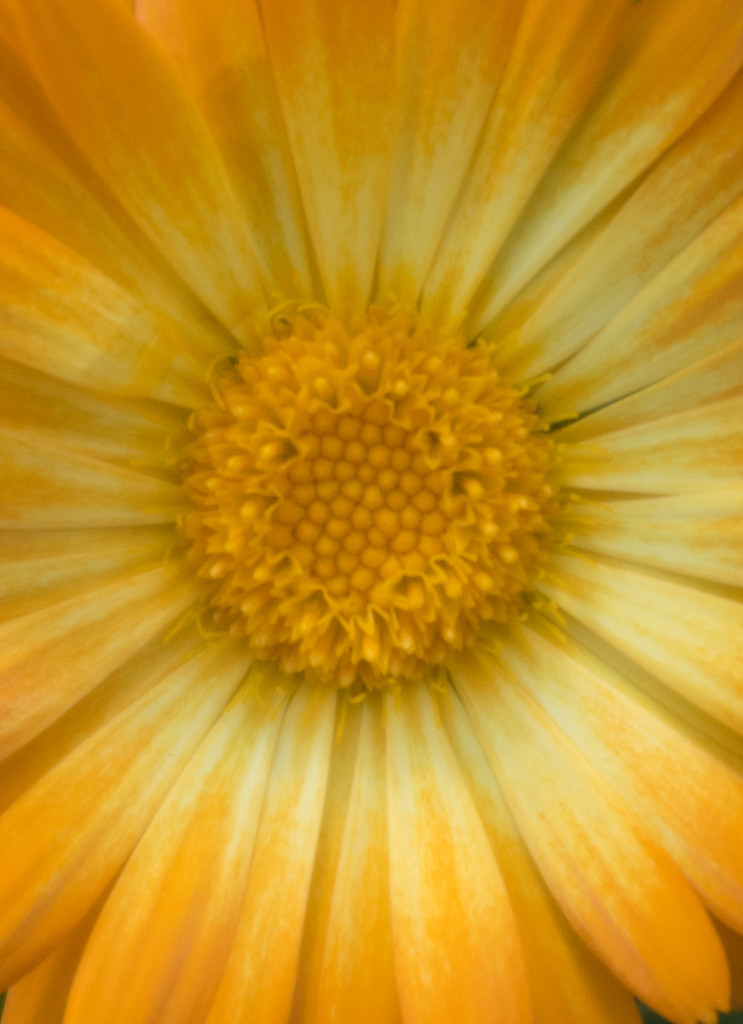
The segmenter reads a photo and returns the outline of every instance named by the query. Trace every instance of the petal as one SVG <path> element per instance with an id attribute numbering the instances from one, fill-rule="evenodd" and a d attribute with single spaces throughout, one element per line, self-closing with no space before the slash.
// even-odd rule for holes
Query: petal
<path id="1" fill-rule="evenodd" d="M 68 994 L 85 944 L 101 907 L 97 903 L 92 909 L 55 949 L 52 953 L 28 974 L 10 988 L 2 1014 L 3 1024 L 63 1024 Z"/>
<path id="2" fill-rule="evenodd" d="M 694 1024 L 699 1018 L 712 1024 L 716 1010 L 726 1006 L 728 981 L 726 963 L 716 932 L 691 888 L 668 856 L 648 838 L 627 805 L 620 800 L 550 718 L 504 668 L 484 653 L 459 662 L 454 674 L 456 685 L 523 837 L 548 887 L 579 934 L 624 984 L 647 1004 L 681 1024 Z"/>
<path id="3" fill-rule="evenodd" d="M 369 298 L 386 204 L 392 110 L 391 101 L 393 73 L 392 40 L 393 0 L 356 0 L 351 4 L 328 3 L 323 0 L 276 0 L 261 7 L 267 43 L 298 174 L 309 228 L 328 303 L 338 311 L 365 306 Z"/>
<path id="4" fill-rule="evenodd" d="M 443 720 L 485 826 L 513 906 L 522 943 L 535 1019 L 543 1024 L 640 1024 L 640 1016 L 634 1001 L 626 990 L 583 943 L 568 923 L 543 881 L 525 846 L 495 778 L 458 697 L 453 697 Z"/>
<path id="5" fill-rule="evenodd" d="M 743 75 L 739 76 L 706 114 L 678 141 L 640 182 L 578 262 L 507 344 L 509 372 L 517 377 L 538 375 L 563 361 L 601 329 L 662 272 L 692 242 L 692 250 L 705 244 L 696 240 L 732 204 L 723 219 L 728 235 L 740 224 L 740 213 L 735 204 L 743 188 L 743 134 L 739 129 L 741 105 L 743 101 Z M 684 261 L 682 256 L 676 274 L 681 274 Z"/>
<path id="6" fill-rule="evenodd" d="M 81 919 L 115 875 L 192 754 L 224 706 L 245 671 L 245 655 L 231 645 L 212 648 L 183 665 L 65 758 L 0 817 L 0 984 L 5 985 L 26 973 Z"/>
<path id="7" fill-rule="evenodd" d="M 602 407 L 561 428 L 557 439 L 563 443 L 570 443 L 625 429 L 721 400 L 731 399 L 743 394 L 743 340 L 738 340 L 650 386 L 629 394 L 624 398 Z M 559 413 L 553 411 L 549 399 L 545 399 L 545 414 L 551 418 Z"/>
<path id="8" fill-rule="evenodd" d="M 114 282 L 33 225 L 0 208 L 0 294 L 3 304 L 0 355 L 86 387 L 121 393 L 172 399 L 188 404 L 200 403 L 208 393 L 201 372 L 180 355 L 177 328 L 166 318 L 157 318 Z"/>
<path id="9" fill-rule="evenodd" d="M 498 1007 L 498 1021 L 524 1024 L 531 1019 L 525 969 L 513 913 L 484 828 L 436 714 L 432 694 L 424 684 L 407 683 L 397 694 L 389 696 L 386 703 L 391 901 L 392 923 L 400 1002 L 405 1021 L 414 1024 L 469 1022 L 476 1024 L 492 1020 L 493 1007 Z"/>
<path id="10" fill-rule="evenodd" d="M 196 97 L 219 146 L 237 196 L 254 231 L 255 243 L 273 286 L 283 296 L 312 295 L 313 275 L 298 184 L 265 44 L 258 7 L 254 0 L 229 0 L 208 6 L 195 0 L 137 0 L 137 18 L 165 50 L 190 93 Z"/>
<path id="11" fill-rule="evenodd" d="M 314 1013 L 308 1014 L 308 1021 L 318 1024 L 344 1024 L 349 1021 L 359 1024 L 402 1024 L 398 1003 L 391 928 L 384 730 L 381 703 L 370 694 L 362 703 L 362 717 L 341 849 L 330 904 Z"/>
<path id="12" fill-rule="evenodd" d="M 406 0 L 396 11 L 397 72 L 399 79 L 398 101 L 400 112 L 395 153 L 392 166 L 386 231 L 380 258 L 382 296 L 392 294 L 414 307 L 445 223 L 469 166 L 508 55 L 521 6 L 519 1 L 495 5 L 486 0 Z"/>
<path id="13" fill-rule="evenodd" d="M 743 326 L 743 307 L 739 299 L 743 285 L 743 199 L 737 200 L 658 273 L 588 344 L 540 388 L 540 402 L 547 405 L 551 420 L 560 420 L 573 413 L 580 413 L 646 387 L 739 340 Z M 625 276 L 627 266 L 614 265 L 614 277 Z M 708 181 L 707 186 L 714 196 L 714 184 Z M 743 148 L 741 144 L 741 171 L 743 167 Z"/>
<path id="14" fill-rule="evenodd" d="M 736 487 L 740 482 L 743 459 L 743 396 L 735 396 L 726 400 L 687 409 L 652 421 L 602 435 L 594 440 L 568 445 L 564 448 L 563 478 L 566 486 L 655 494 L 670 494 Z"/>
<path id="15" fill-rule="evenodd" d="M 639 566 L 648 566 L 735 586 L 743 579 L 743 487 L 733 489 L 693 494 L 681 494 L 668 497 L 576 503 L 565 525 L 572 534 L 572 546 L 632 562 Z"/>
<path id="16" fill-rule="evenodd" d="M 276 673 L 256 666 L 242 693 L 218 719 L 148 827 L 104 907 L 77 972 L 66 1015 L 65 1024 L 98 1020 L 118 1024 L 144 1024 L 156 1020 L 161 1024 L 182 1024 L 204 1020 L 221 975 L 226 953 L 233 939 L 285 698 L 275 693 Z"/>
<path id="17" fill-rule="evenodd" d="M 282 726 L 264 804 L 233 949 L 207 1021 L 211 1024 L 226 1024 L 245 1019 L 254 1024 L 270 1024 L 288 1019 L 296 977 L 304 920 L 324 802 L 333 731 L 336 692 L 305 684 L 299 688 L 289 705 Z"/>
<path id="18" fill-rule="evenodd" d="M 132 526 L 157 523 L 172 523 L 183 506 L 183 495 L 176 485 L 131 469 L 80 454 L 55 443 L 40 442 L 34 433 L 0 427 L 0 487 L 4 496 L 0 514 L 0 528 L 33 529 Z"/>
<path id="19" fill-rule="evenodd" d="M 598 5 L 592 0 L 570 0 L 557 5 L 550 0 L 526 0 L 499 88 L 487 118 L 472 163 L 468 169 L 425 288 L 424 307 L 455 315 L 466 309 L 513 224 L 517 220 L 530 195 L 594 91 L 630 8 L 630 0 L 613 0 Z M 496 23 L 491 14 L 486 23 Z"/>
<path id="20" fill-rule="evenodd" d="M 170 526 L 155 526 L 91 531 L 62 530 L 24 531 L 0 531 L 0 620 L 13 619 L 72 598 L 83 599 L 88 591 L 150 568 L 162 567 L 165 553 L 174 543 L 174 532 Z"/>
<path id="21" fill-rule="evenodd" d="M 736 731 L 743 731 L 743 604 L 724 596 L 599 558 L 554 556 L 550 564 L 549 581 L 545 580 L 540 588 L 568 612 L 674 690 Z"/>
<path id="22" fill-rule="evenodd" d="M 76 453 L 103 459 L 120 460 L 133 465 L 148 465 L 162 470 L 172 457 L 168 443 L 186 434 L 182 410 L 161 402 L 139 402 L 97 394 L 9 360 L 0 359 L 0 426 L 20 428 L 24 436 L 33 437 L 43 443 L 58 443 L 63 449 L 73 449 Z"/>
<path id="23" fill-rule="evenodd" d="M 129 658 L 144 644 L 180 614 L 194 597 L 165 570 L 158 568 L 134 574 L 130 573 L 105 585 L 89 589 L 85 595 L 54 603 L 0 626 L 0 698 L 4 708 L 0 726 L 0 754 L 6 756 L 31 739 Z"/>
<path id="24" fill-rule="evenodd" d="M 743 60 L 743 9 L 728 0 L 714 0 L 701 6 L 698 0 L 665 0 L 651 4 L 636 4 L 625 14 L 622 34 L 606 67 L 601 82 L 525 208 L 525 213 L 504 247 L 498 253 L 482 292 L 474 328 L 480 331 L 549 259 L 599 212 L 632 183 L 705 112 L 730 82 Z"/>
<path id="25" fill-rule="evenodd" d="M 740 842 L 740 823 L 743 818 L 743 779 L 677 727 L 664 710 L 637 693 L 608 667 L 566 638 L 556 644 L 537 630 L 525 630 L 522 644 L 511 643 L 503 652 L 504 661 L 533 696 L 613 788 L 637 812 L 647 830 L 670 855 L 713 912 L 738 928 L 743 928 L 743 847 Z"/>
<path id="26" fill-rule="evenodd" d="M 52 5 L 43 0 L 10 0 L 9 5 L 29 63 L 48 95 L 62 123 L 102 179 L 193 290 L 228 328 L 240 324 L 261 295 L 246 227 L 213 139 L 197 108 L 168 69 L 155 46 L 124 6 L 114 0 L 58 0 Z"/>

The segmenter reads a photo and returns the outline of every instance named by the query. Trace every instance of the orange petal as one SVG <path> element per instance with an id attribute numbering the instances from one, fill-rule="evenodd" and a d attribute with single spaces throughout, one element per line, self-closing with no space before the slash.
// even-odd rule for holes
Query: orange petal
<path id="1" fill-rule="evenodd" d="M 715 1021 L 715 1012 L 727 1005 L 728 973 L 719 940 L 701 904 L 671 859 L 647 835 L 628 806 L 622 802 L 546 713 L 502 666 L 485 654 L 468 657 L 455 671 L 455 683 L 520 831 L 544 879 L 571 924 L 611 970 L 633 993 L 659 1012 L 683 1024 Z"/>
<path id="2" fill-rule="evenodd" d="M 743 846 L 740 841 L 740 829 L 743 818 L 743 780 L 708 749 L 697 744 L 695 735 L 682 732 L 677 721 L 652 700 L 637 692 L 615 672 L 565 637 L 557 644 L 533 630 L 525 630 L 522 644 L 510 643 L 503 653 L 504 662 L 617 793 L 635 810 L 648 832 L 672 857 L 715 915 L 743 929 Z"/>
<path id="3" fill-rule="evenodd" d="M 161 568 L 135 573 L 129 573 L 111 583 L 88 590 L 83 598 L 79 596 L 64 600 L 0 625 L 0 699 L 4 708 L 0 726 L 0 749 L 5 757 L 30 740 L 129 658 L 143 645 L 177 617 L 193 599 L 193 595 Z"/>
<path id="4" fill-rule="evenodd" d="M 274 0 L 261 6 L 268 47 L 300 183 L 309 230 L 328 302 L 338 310 L 363 307 L 369 297 L 386 206 L 392 109 L 391 101 L 394 70 L 392 50 L 393 0 L 356 0 L 352 3 L 328 3 L 324 0 Z"/>
<path id="5" fill-rule="evenodd" d="M 313 275 L 298 184 L 265 44 L 259 10 L 255 0 L 224 0 L 217 4 L 206 4 L 193 0 L 137 0 L 137 17 L 168 55 L 190 93 L 196 98 L 219 146 L 241 206 L 253 228 L 255 244 L 266 267 L 272 287 L 282 296 L 310 296 L 313 291 Z"/>
<path id="6" fill-rule="evenodd" d="M 410 1024 L 426 1024 L 434 1020 L 443 1024 L 482 1024 L 491 1020 L 496 1006 L 501 1024 L 526 1024 L 531 1020 L 525 969 L 513 912 L 481 820 L 436 713 L 432 693 L 425 685 L 409 682 L 386 700 L 391 904 L 396 969 L 403 1019 Z"/>
<path id="7" fill-rule="evenodd" d="M 233 949 L 207 1021 L 211 1024 L 226 1024 L 245 1019 L 254 1024 L 269 1024 L 288 1019 L 296 977 L 308 894 L 323 809 L 333 733 L 336 692 L 305 684 L 294 695 L 283 721 L 264 804 Z"/>
<path id="8" fill-rule="evenodd" d="M 221 715 L 171 790 L 134 851 L 106 904 L 87 946 L 74 983 L 65 1019 L 67 1024 L 97 1020 L 118 1024 L 155 1021 L 159 1024 L 181 1024 L 203 1020 L 211 1004 L 234 935 L 266 785 L 286 695 L 276 693 L 276 676 L 272 669 L 253 667 L 253 675 L 232 705 Z"/>
<path id="9" fill-rule="evenodd" d="M 232 646 L 211 648 L 177 669 L 72 752 L 20 798 L 0 818 L 0 985 L 12 983 L 45 957 L 90 908 L 125 861 L 156 810 L 231 695 L 245 671 L 244 653 Z"/>
<path id="10" fill-rule="evenodd" d="M 640 1014 L 632 997 L 586 946 L 569 924 L 547 888 L 526 848 L 496 780 L 458 697 L 453 695 L 443 719 L 459 761 L 477 805 L 504 879 L 515 914 L 522 945 L 535 1017 L 542 1024 L 640 1024 Z"/>
<path id="11" fill-rule="evenodd" d="M 29 64 L 52 102 L 61 122 L 105 183 L 178 272 L 222 322 L 230 328 L 241 323 L 255 303 L 262 300 L 246 225 L 213 139 L 196 105 L 171 73 L 155 45 L 123 5 L 115 0 L 20 0 L 8 3 Z"/>

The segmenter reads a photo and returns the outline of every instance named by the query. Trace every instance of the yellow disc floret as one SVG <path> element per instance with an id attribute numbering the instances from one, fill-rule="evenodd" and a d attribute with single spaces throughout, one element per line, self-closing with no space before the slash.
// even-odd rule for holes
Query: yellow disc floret
<path id="1" fill-rule="evenodd" d="M 241 355 L 214 383 L 217 403 L 191 417 L 195 440 L 187 447 L 183 470 L 191 507 L 180 525 L 204 581 L 215 626 L 246 637 L 257 657 L 278 659 L 286 672 L 305 670 L 312 678 L 342 686 L 358 681 L 371 688 L 396 678 L 416 675 L 474 640 L 483 621 L 505 621 L 519 611 L 522 595 L 544 554 L 555 497 L 548 479 L 552 444 L 543 432 L 531 403 L 497 376 L 485 346 L 440 336 L 408 313 L 371 308 L 359 321 L 345 326 L 329 315 L 296 316 L 290 327 L 265 340 L 262 356 Z"/>

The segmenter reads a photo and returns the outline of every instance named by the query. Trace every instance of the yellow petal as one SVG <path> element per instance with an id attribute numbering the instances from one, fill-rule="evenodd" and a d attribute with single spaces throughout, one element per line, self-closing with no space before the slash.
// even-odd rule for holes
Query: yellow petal
<path id="1" fill-rule="evenodd" d="M 439 242 L 440 236 L 467 172 L 509 53 L 521 3 L 493 4 L 486 0 L 403 0 L 396 12 L 396 51 L 398 86 L 399 121 L 394 125 L 397 137 L 392 167 L 386 230 L 380 258 L 382 296 L 391 294 L 414 306 Z"/>
<path id="2" fill-rule="evenodd" d="M 743 284 L 743 199 L 736 200 L 639 291 L 632 300 L 565 365 L 540 390 L 540 398 L 552 421 L 599 406 L 650 385 L 704 357 L 711 356 L 740 339 L 743 321 L 739 298 Z M 609 266 L 614 280 L 624 279 L 628 269 L 620 260 Z M 638 236 L 655 248 L 644 230 L 631 231 L 628 226 L 627 234 Z M 670 219 L 669 228 L 677 228 L 678 220 L 688 223 L 689 219 L 685 214 Z M 607 264 L 606 255 L 596 254 L 592 266 Z M 706 188 L 716 197 L 719 189 L 706 177 Z M 708 157 L 697 164 L 709 175 Z M 577 302 L 585 301 L 587 295 L 578 288 Z M 689 174 L 684 176 L 683 195 L 687 194 Z M 743 167 L 743 145 L 740 152 L 741 169 L 734 177 L 739 177 Z M 619 247 L 619 239 L 611 237 L 615 253 Z M 664 209 L 670 204 L 655 202 L 655 207 Z M 743 380 L 743 372 L 738 372 L 737 381 Z M 591 285 L 604 286 L 592 278 Z"/>
<path id="3" fill-rule="evenodd" d="M 671 494 L 734 487 L 740 483 L 743 460 L 743 396 L 735 396 L 722 401 L 691 408 L 598 437 L 594 440 L 566 446 L 563 476 L 566 486 L 655 494 Z"/>
<path id="4" fill-rule="evenodd" d="M 514 40 L 508 53 L 506 66 L 471 164 L 468 169 L 425 288 L 424 308 L 456 315 L 466 309 L 513 224 L 517 220 L 534 189 L 591 96 L 620 34 L 632 0 L 613 0 L 599 4 L 591 0 L 566 0 L 557 5 L 551 0 L 525 0 Z M 497 23 L 491 12 L 483 20 L 489 26 Z M 457 67 L 458 57 L 450 56 L 451 71 Z M 469 76 L 461 76 L 466 86 Z M 451 3 L 452 15 L 458 9 Z"/>
<path id="5" fill-rule="evenodd" d="M 128 295 L 121 287 L 33 225 L 6 210 L 0 209 L 0 294 L 3 304 L 0 355 L 87 387 L 122 393 L 158 397 L 191 405 L 208 395 L 200 370 L 183 357 L 175 325 L 166 318 L 158 318 Z"/>
<path id="6" fill-rule="evenodd" d="M 225 168 L 198 108 L 170 71 L 153 43 L 122 4 L 112 0 L 59 0 L 52 5 L 43 0 L 13 0 L 9 5 L 30 66 L 51 100 L 62 123 L 102 179 L 150 239 L 213 312 L 228 328 L 241 324 L 252 305 L 262 298 L 245 221 L 232 193 Z"/>
<path id="7" fill-rule="evenodd" d="M 270 777 L 234 943 L 225 972 L 207 1020 L 208 1024 L 227 1024 L 248 1018 L 252 1024 L 270 1024 L 288 1018 L 296 977 L 309 888 L 322 816 L 333 733 L 336 692 L 304 684 L 296 692 L 284 717 Z"/>
<path id="8" fill-rule="evenodd" d="M 550 582 L 545 582 L 543 588 L 561 607 L 681 695 L 738 732 L 743 730 L 743 604 L 724 596 L 599 558 L 555 556 L 550 563 Z"/>
<path id="9" fill-rule="evenodd" d="M 261 8 L 266 38 L 299 180 L 310 233 L 328 303 L 338 309 L 363 307 L 369 298 L 381 230 L 386 209 L 394 69 L 392 50 L 393 0 L 360 0 L 340 5 L 318 0 L 274 0 Z"/>
<path id="10" fill-rule="evenodd" d="M 55 443 L 41 442 L 34 431 L 25 432 L 0 426 L 0 486 L 3 496 L 0 512 L 0 528 L 81 528 L 140 525 L 158 523 L 172 523 L 183 506 L 183 494 L 174 484 L 116 464 L 78 454 Z"/>
<path id="11" fill-rule="evenodd" d="M 515 914 L 522 945 L 535 1017 L 542 1024 L 640 1024 L 640 1014 L 630 994 L 584 944 L 567 921 L 541 878 L 526 848 L 496 780 L 458 697 L 454 695 L 442 718 L 478 808 L 502 873 Z"/>
<path id="12" fill-rule="evenodd" d="M 380 1024 L 402 1024 L 397 996 L 391 925 L 384 729 L 381 704 L 376 696 L 368 696 L 364 701 L 350 796 L 345 815 L 345 826 L 324 939 L 324 947 L 316 1005 L 307 1016 L 308 1024 Z"/>
<path id="13" fill-rule="evenodd" d="M 182 1024 L 204 1020 L 222 973 L 225 958 L 233 939 L 285 697 L 270 691 L 276 675 L 256 667 L 244 693 L 221 715 L 173 787 L 133 853 L 104 908 L 77 972 L 65 1020 L 69 1024 L 98 1020 L 118 1024 L 145 1024 L 156 1019 L 159 1024 Z"/>
<path id="14" fill-rule="evenodd" d="M 557 156 L 528 202 L 526 212 L 497 256 L 484 286 L 474 330 L 482 330 L 514 294 L 603 208 L 626 189 L 710 107 L 732 79 L 743 60 L 743 8 L 726 0 L 713 0 L 702 5 L 698 0 L 662 0 L 652 4 L 638 3 L 625 13 L 623 29 L 601 81 Z"/>
<path id="15" fill-rule="evenodd" d="M 386 697 L 391 900 L 391 910 L 399 996 L 405 1022 L 424 1024 L 434 1020 L 443 1024 L 483 1024 L 491 1020 L 496 1006 L 501 1024 L 527 1024 L 531 1019 L 525 969 L 514 917 L 496 861 L 481 820 L 436 713 L 431 693 L 425 685 L 409 682 L 396 694 Z"/>
<path id="16" fill-rule="evenodd" d="M 639 566 L 649 566 L 701 579 L 715 580 L 731 586 L 739 586 L 743 575 L 743 487 L 725 490 L 654 498 L 578 503 L 573 507 L 567 527 L 572 533 L 572 545 L 577 548 L 632 562 Z"/>
<path id="17" fill-rule="evenodd" d="M 543 877 L 569 921 L 618 978 L 648 1005 L 682 1024 L 695 1024 L 699 1019 L 712 1024 L 716 1011 L 727 1005 L 728 974 L 719 939 L 699 900 L 670 858 L 649 838 L 628 806 L 622 802 L 552 720 L 503 667 L 486 655 L 472 656 L 454 672 L 456 685 L 523 837 Z"/>
<path id="18" fill-rule="evenodd" d="M 206 4 L 193 0 L 138 0 L 137 17 L 167 53 L 190 93 L 197 99 L 222 154 L 239 201 L 253 229 L 255 245 L 268 272 L 272 288 L 282 296 L 310 296 L 313 291 L 313 273 L 297 179 L 264 40 L 260 13 L 254 0 L 225 0 L 217 4 Z"/>

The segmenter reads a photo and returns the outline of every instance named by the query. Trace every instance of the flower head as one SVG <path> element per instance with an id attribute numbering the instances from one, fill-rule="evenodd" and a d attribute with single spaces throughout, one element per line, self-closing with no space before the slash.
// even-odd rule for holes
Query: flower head
<path id="1" fill-rule="evenodd" d="M 743 958 L 743 342 L 743 7 L 735 0 L 212 0 L 2 0 L 0 69 L 0 984 L 11 988 L 2 1024 L 632 1024 L 639 998 L 677 1024 L 711 1023 L 740 993 Z"/>

